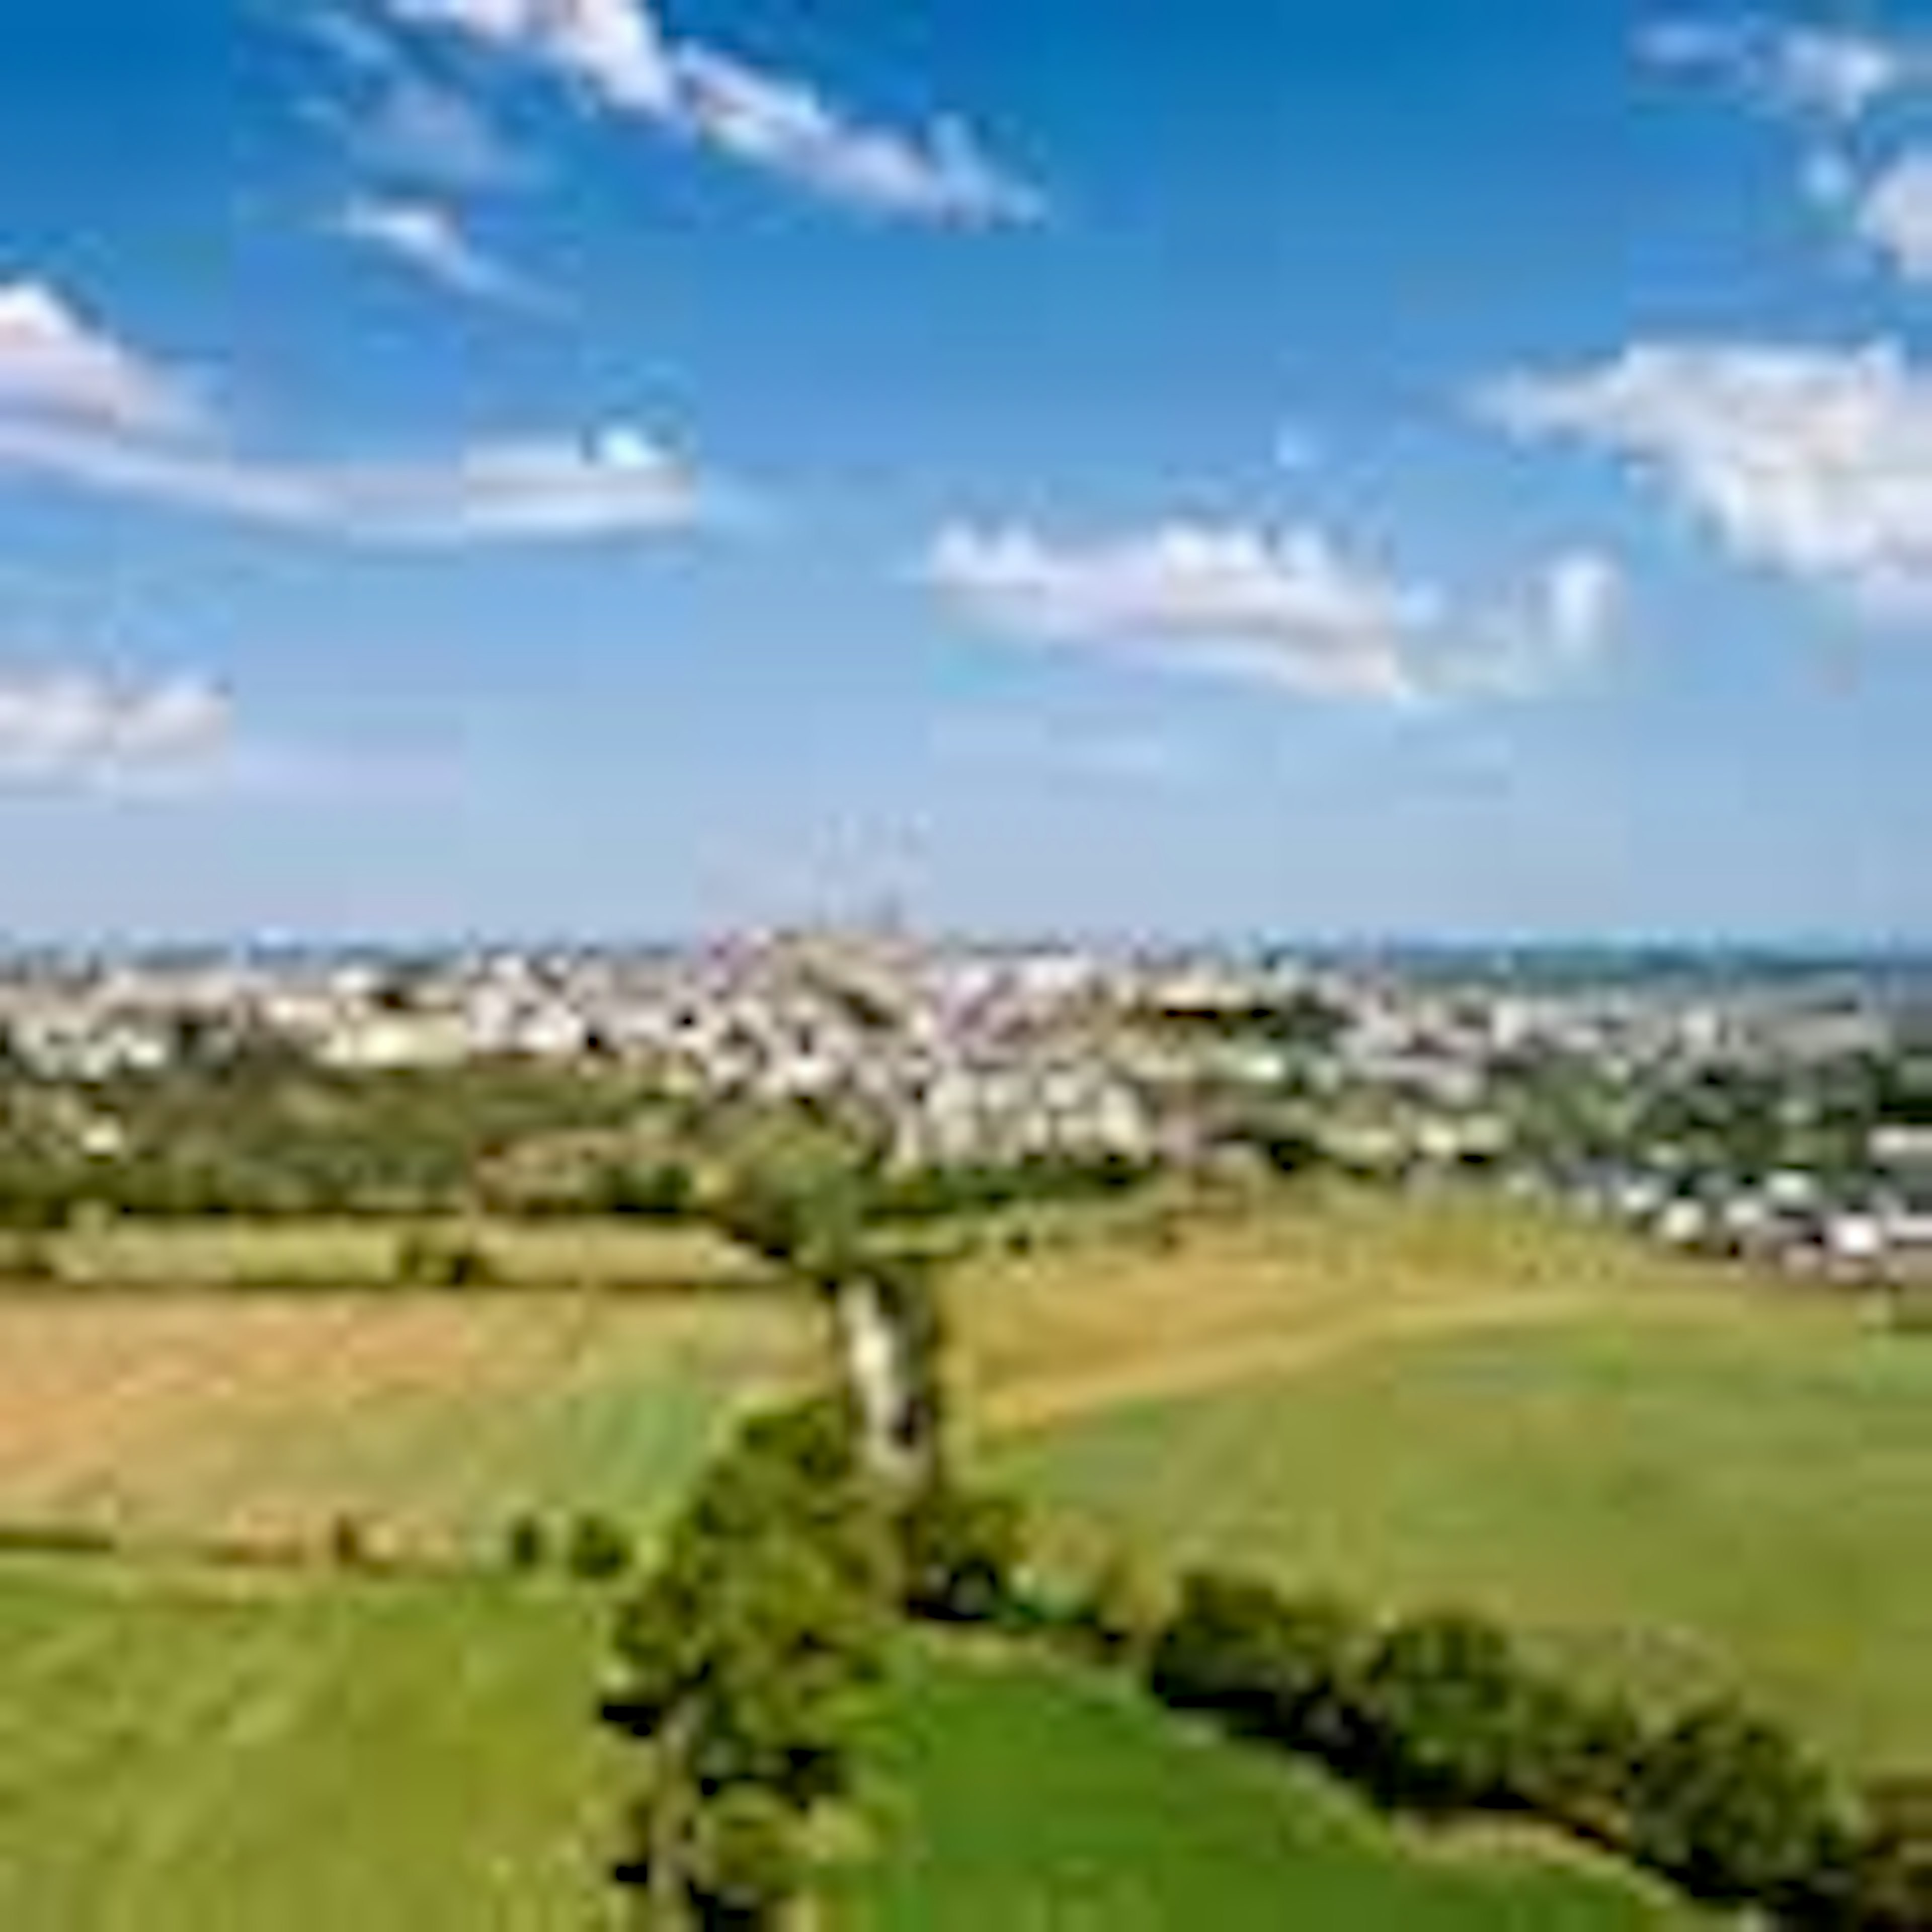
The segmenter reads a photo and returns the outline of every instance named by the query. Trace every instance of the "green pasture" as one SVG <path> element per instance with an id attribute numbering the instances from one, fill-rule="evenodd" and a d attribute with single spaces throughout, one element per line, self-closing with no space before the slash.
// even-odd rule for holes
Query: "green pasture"
<path id="1" fill-rule="evenodd" d="M 610 1600 L 552 1582 L 281 1581 L 135 1570 L 100 1564 L 0 1564 L 0 1924 L 38 1932 L 574 1932 L 620 1924 L 601 1876 L 632 1766 L 591 1720 Z M 1315 1775 L 1194 1732 L 1118 1690 L 1034 1666 L 1000 1666 L 909 1646 L 873 1719 L 863 1800 L 849 1827 L 830 1834 L 828 1932 L 1226 1929 L 1303 1924 L 1451 1932 L 1616 1932 L 1688 1922 L 1619 1874 L 1558 1854 L 1415 1849 Z"/>

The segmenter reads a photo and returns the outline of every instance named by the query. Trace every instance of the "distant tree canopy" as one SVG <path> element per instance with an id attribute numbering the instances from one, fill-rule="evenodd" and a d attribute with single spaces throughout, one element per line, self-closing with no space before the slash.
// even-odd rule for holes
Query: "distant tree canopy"
<path id="1" fill-rule="evenodd" d="M 262 1052 L 188 1059 L 156 1073 L 124 1073 L 94 1082 L 15 1082 L 0 1091 L 0 1217 L 16 1224 L 54 1225 L 89 1204 L 138 1215 L 436 1215 L 481 1205 L 510 1213 L 676 1210 L 686 1185 L 647 1123 L 664 1120 L 664 1107 L 640 1076 L 602 1065 L 555 1066 L 518 1059 L 480 1060 L 449 1068 L 374 1072 L 328 1070 L 286 1054 Z M 76 1116 L 112 1124 L 110 1140 L 90 1146 L 75 1130 Z"/>

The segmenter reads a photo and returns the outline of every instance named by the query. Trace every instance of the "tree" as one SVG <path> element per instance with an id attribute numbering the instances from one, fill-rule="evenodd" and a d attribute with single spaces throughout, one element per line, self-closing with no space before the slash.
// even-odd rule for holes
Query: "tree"
<path id="1" fill-rule="evenodd" d="M 1336 1756 L 1346 1750 L 1352 1738 L 1354 1688 L 1366 1640 L 1362 1623 L 1346 1606 L 1331 1599 L 1284 1600 L 1268 1584 L 1225 1573 L 1198 1570 L 1183 1579 L 1180 1603 L 1156 1645 L 1148 1672 L 1155 1694 L 1177 1707 L 1215 1711 L 1240 1730 L 1289 1745 Z"/>
<path id="2" fill-rule="evenodd" d="M 1728 1702 L 1694 1710 L 1667 1730 L 1639 1760 L 1633 1792 L 1633 1847 L 1638 1856 L 1698 1894 L 1715 1900 L 1771 1904 L 1804 1894 L 1840 1857 L 1849 1834 L 1846 1808 L 1830 1780 L 1780 1728 Z"/>
<path id="3" fill-rule="evenodd" d="M 803 1884 L 806 1870 L 798 1814 L 772 1793 L 754 1785 L 728 1787 L 698 1808 L 693 1823 L 692 1886 L 698 1918 L 709 1927 L 753 1928 L 768 1922 Z"/>
<path id="4" fill-rule="evenodd" d="M 487 1249 L 480 1242 L 446 1234 L 433 1229 L 416 1229 L 405 1234 L 398 1243 L 394 1268 L 398 1285 L 414 1288 L 450 1289 L 487 1285 L 496 1279 L 496 1268 Z"/>
<path id="5" fill-rule="evenodd" d="M 622 1612 L 616 1637 L 622 1685 L 604 1707 L 606 1720 L 648 1748 L 649 1775 L 634 1819 L 632 1856 L 617 1869 L 620 1882 L 645 1890 L 656 1924 L 760 1922 L 799 1876 L 800 1826 L 812 1807 L 844 1788 L 856 1695 L 874 1673 L 901 1588 L 891 1514 L 859 1456 L 850 1408 L 835 1401 L 815 1402 L 754 1420 L 706 1473 L 669 1538 L 664 1562 Z"/>
<path id="6" fill-rule="evenodd" d="M 1510 1798 L 1525 1716 L 1526 1680 L 1506 1634 L 1486 1620 L 1462 1612 L 1424 1616 L 1395 1626 L 1378 1645 L 1363 1676 L 1360 1701 L 1372 1773 L 1388 1793 L 1416 1803 L 1450 1808 L 1486 1804 Z"/>
<path id="7" fill-rule="evenodd" d="M 1628 1839 L 1633 1780 L 1642 1744 L 1642 1730 L 1634 1713 L 1619 1699 L 1587 1695 L 1541 1678 L 1525 1678 L 1513 1701 L 1506 1780 L 1510 1795 L 1538 1815 L 1604 1843 L 1618 1845 Z"/>
<path id="8" fill-rule="evenodd" d="M 587 1582 L 608 1582 L 622 1576 L 632 1566 L 634 1552 L 632 1538 L 622 1525 L 608 1516 L 587 1512 L 574 1517 L 568 1525 L 563 1546 L 563 1564 L 572 1576 Z M 542 1543 L 536 1544 L 536 1561 L 541 1561 Z M 541 1538 L 541 1525 L 536 1526 Z"/>
<path id="9" fill-rule="evenodd" d="M 996 1618 L 1010 1602 L 1013 1578 L 1024 1553 L 1024 1529 L 1020 1508 L 1010 1497 L 963 1487 L 949 1476 L 938 1474 L 917 1492 L 902 1515 L 908 1605 L 916 1615 L 940 1621 L 980 1622 Z"/>
<path id="10" fill-rule="evenodd" d="M 1887 1780 L 1865 1793 L 1866 1826 L 1846 1863 L 1843 1882 L 1846 1919 L 1872 1932 L 1922 1932 L 1932 1924 L 1932 1780 L 1921 1778 Z"/>

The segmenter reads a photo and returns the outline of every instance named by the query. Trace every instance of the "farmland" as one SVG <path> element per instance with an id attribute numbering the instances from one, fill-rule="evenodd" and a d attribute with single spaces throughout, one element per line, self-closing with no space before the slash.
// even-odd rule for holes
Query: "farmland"
<path id="1" fill-rule="evenodd" d="M 122 1546 L 101 1558 L 0 1558 L 0 1923 L 70 1927 L 494 1925 L 534 1932 L 598 1922 L 598 1871 L 626 1767 L 589 1718 L 608 1636 L 608 1598 L 555 1577 L 510 1578 L 496 1561 L 512 1514 L 604 1510 L 648 1536 L 738 1414 L 823 1369 L 818 1312 L 688 1230 L 556 1224 L 488 1232 L 507 1282 L 429 1293 L 376 1277 L 395 1235 L 325 1224 L 78 1229 L 60 1281 L 0 1296 L 0 1526 L 97 1526 Z M 995 1218 L 948 1292 L 958 1414 L 970 1462 L 1034 1504 L 1050 1560 L 1126 1542 L 1166 1566 L 1209 1558 L 1346 1591 L 1384 1610 L 1454 1601 L 1491 1610 L 1548 1652 L 1660 1692 L 1735 1684 L 1856 1769 L 1916 1763 L 1932 1753 L 1932 1688 L 1917 1631 L 1928 1573 L 1922 1499 L 1932 1491 L 1932 1352 L 1856 1304 L 1670 1260 L 1600 1230 L 1456 1194 L 1414 1198 L 1315 1188 L 1203 1204 L 1163 1198 Z M 1408 1842 L 1311 1773 L 1201 1737 L 1120 1690 L 1044 1666 L 916 1646 L 902 1656 L 870 1734 L 862 1805 L 832 1846 L 831 1926 L 1272 1924 L 1294 1907 L 1323 1924 L 1621 1927 L 1688 1922 L 1621 1875 L 1518 1845 L 1506 1856 Z M 485 1562 L 444 1580 L 203 1562 L 211 1543 L 316 1556 L 344 1516 L 406 1553 Z"/>
<path id="2" fill-rule="evenodd" d="M 1698 1922 L 1606 1864 L 1600 1868 L 1530 1839 L 1506 1850 L 1406 1844 L 1316 1773 L 1184 1731 L 1136 1699 L 1048 1667 L 962 1664 L 928 1653 L 908 1658 L 874 1745 L 881 1814 L 890 1826 L 882 1856 L 854 1870 L 839 1897 L 841 1921 L 867 1932 L 966 1932 L 994 1925 L 1149 1932 L 1189 1923 L 1242 1932 L 1301 1924 L 1349 1932 L 1397 1926 L 1427 1932 L 1538 1928 L 1538 1932 L 1630 1932 Z"/>
<path id="3" fill-rule="evenodd" d="M 642 1220 L 491 1220 L 480 1217 L 384 1220 L 368 1217 L 162 1220 L 110 1216 L 38 1240 L 30 1249 L 50 1278 L 40 1286 L 151 1291 L 370 1291 L 398 1286 L 399 1264 L 411 1239 L 471 1247 L 484 1258 L 491 1284 L 508 1288 L 592 1288 L 646 1292 L 740 1285 L 758 1279 L 758 1270 L 742 1252 L 698 1227 Z"/>
<path id="4" fill-rule="evenodd" d="M 274 1925 L 279 1931 L 566 1931 L 608 1922 L 600 1882 L 627 1768 L 590 1720 L 607 1599 L 538 1582 L 210 1582 L 204 1575 L 14 1562 L 0 1564 L 0 1923 L 77 1932 L 170 1932 Z M 1316 1778 L 1171 1729 L 1152 1711 L 1054 1673 L 986 1666 L 909 1650 L 875 1718 L 868 1787 L 834 1881 L 830 1925 L 860 1932 L 1004 1924 L 1155 1928 L 1205 1911 L 1232 1932 L 1298 1916 L 1336 1928 L 1538 1926 L 1592 1932 L 1685 1923 L 1620 1879 L 1533 1860 L 1416 1853 Z"/>
<path id="5" fill-rule="evenodd" d="M 84 1932 L 165 1932 L 220 1928 L 506 1929 L 536 1932 L 594 1925 L 615 1767 L 590 1717 L 597 1644 L 596 1600 L 478 1586 L 220 1582 L 70 1563 L 57 1571 L 14 1564 L 0 1572 L 0 1923 Z"/>
<path id="6" fill-rule="evenodd" d="M 494 1538 L 512 1511 L 542 1508 L 602 1509 L 645 1526 L 676 1496 L 730 1412 L 793 1382 L 812 1361 L 815 1330 L 801 1304 L 722 1288 L 711 1296 L 153 1294 L 142 1290 L 0 1298 L 0 1521 L 16 1526 L 83 1523 L 139 1540 L 313 1538 L 338 1516 L 355 1515 L 382 1538 L 442 1553 Z"/>
<path id="7" fill-rule="evenodd" d="M 1932 1492 L 1932 1351 L 1854 1306 L 1670 1262 L 1600 1232 L 1456 1198 L 1401 1208 L 1345 1194 L 1184 1236 L 1169 1252 L 1118 1240 L 1004 1264 L 957 1298 L 962 1350 L 994 1467 L 1048 1509 L 1066 1547 L 1094 1532 L 1172 1559 L 1231 1561 L 1398 1609 L 1448 1601 L 1484 1606 L 1574 1659 L 1662 1689 L 1718 1684 L 1748 1688 L 1846 1761 L 1877 1766 L 1932 1755 L 1932 1678 L 1922 1654 L 1922 1606 L 1932 1595 L 1924 1498 Z"/>

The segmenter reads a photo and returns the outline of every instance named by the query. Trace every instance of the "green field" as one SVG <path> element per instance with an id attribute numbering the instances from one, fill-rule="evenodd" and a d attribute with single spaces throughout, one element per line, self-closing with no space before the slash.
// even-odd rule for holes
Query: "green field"
<path id="1" fill-rule="evenodd" d="M 1061 1277 L 1065 1306 L 1037 1330 L 1056 1339 L 1038 1367 L 1012 1346 L 1010 1310 L 990 1314 L 1006 1349 L 996 1377 L 1028 1396 L 988 1449 L 995 1472 L 1041 1502 L 1068 1544 L 1099 1525 L 1172 1562 L 1209 1559 L 1268 1570 L 1288 1582 L 1348 1588 L 1379 1607 L 1480 1604 L 1640 1685 L 1732 1685 L 1784 1713 L 1846 1763 L 1873 1766 L 1932 1761 L 1932 1669 L 1924 1614 L 1932 1591 L 1932 1344 L 1887 1330 L 1856 1307 L 1658 1261 L 1590 1228 L 1509 1260 L 1525 1224 L 1460 1204 L 1384 1210 L 1381 1226 L 1354 1203 L 1314 1211 L 1326 1251 L 1287 1229 L 1280 1260 L 1212 1248 L 1177 1261 L 1189 1291 L 1144 1358 L 1122 1352 L 1103 1384 L 1064 1369 L 1065 1339 L 1109 1294 L 1099 1263 Z M 1128 1299 L 1142 1292 L 1123 1263 Z"/>
<path id="2" fill-rule="evenodd" d="M 135 1572 L 101 1564 L 0 1564 L 0 1924 L 38 1932 L 576 1932 L 616 1922 L 600 1876 L 628 1771 L 623 1752 L 590 1721 L 608 1600 L 548 1584 L 261 1583 Z M 1682 1923 L 1620 1878 L 1526 1858 L 1412 1852 L 1313 1775 L 1190 1732 L 1118 1692 L 1034 1666 L 994 1669 L 921 1650 L 908 1652 L 873 1726 L 863 1816 L 832 1882 L 831 1925 L 854 1928 L 1104 1928 L 1279 1927 L 1634 1928 Z"/>
<path id="3" fill-rule="evenodd" d="M 823 1370 L 824 1324 L 807 1300 L 722 1281 L 703 1294 L 227 1293 L 210 1280 L 245 1244 L 325 1242 L 315 1229 L 120 1230 L 156 1271 L 152 1282 L 0 1297 L 0 1524 L 99 1522 L 131 1539 L 134 1558 L 0 1562 L 0 1927 L 133 1931 L 594 1927 L 607 1903 L 595 1880 L 618 1765 L 586 1716 L 604 1643 L 602 1606 L 558 1584 L 359 1580 L 316 1571 L 200 1569 L 166 1552 L 217 1538 L 318 1550 L 340 1514 L 411 1550 L 488 1551 L 514 1511 L 608 1509 L 649 1533 L 740 1411 Z M 1354 1593 L 1384 1610 L 1446 1601 L 1490 1606 L 1576 1663 L 1676 1692 L 1719 1682 L 1782 1712 L 1851 1768 L 1932 1761 L 1932 1685 L 1922 1606 L 1932 1600 L 1932 1343 L 1886 1331 L 1864 1309 L 1666 1259 L 1600 1232 L 1462 1197 L 1408 1202 L 1344 1191 L 1175 1220 L 1167 1207 L 1066 1216 L 1026 1252 L 989 1252 L 955 1276 L 948 1299 L 962 1420 L 974 1465 L 1036 1500 L 1054 1552 L 1126 1539 L 1168 1564 L 1208 1557 Z M 836 1876 L 836 1924 L 872 1928 L 1319 1925 L 1610 1926 L 1670 1922 L 1614 1874 L 1397 1841 L 1328 1785 L 1291 1766 L 1210 1742 L 1103 1686 L 921 1652 L 904 1663 L 874 1740 L 860 1858 Z"/>
<path id="4" fill-rule="evenodd" d="M 589 1716 L 601 1634 L 594 1600 L 476 1585 L 244 1585 L 142 1577 L 106 1564 L 0 1570 L 0 1923 L 27 1932 L 369 1932 L 410 1927 L 419 1932 L 577 1932 L 598 1923 L 596 1871 L 615 1766 Z"/>
<path id="5" fill-rule="evenodd" d="M 970 1662 L 916 1651 L 906 1659 L 874 1748 L 879 1855 L 837 1889 L 840 1922 L 870 1932 L 1271 1932 L 1292 1925 L 1376 1932 L 1609 1932 L 1702 1922 L 1614 1868 L 1544 1844 L 1405 1841 L 1318 1773 L 1185 1727 L 1125 1688 L 1040 1663 Z"/>

